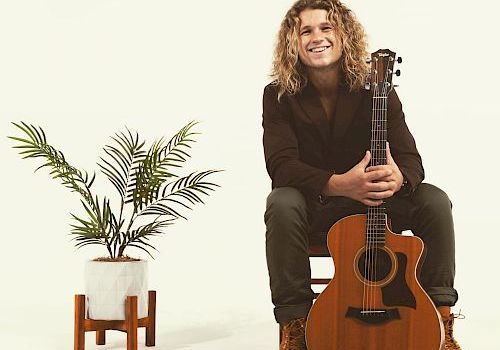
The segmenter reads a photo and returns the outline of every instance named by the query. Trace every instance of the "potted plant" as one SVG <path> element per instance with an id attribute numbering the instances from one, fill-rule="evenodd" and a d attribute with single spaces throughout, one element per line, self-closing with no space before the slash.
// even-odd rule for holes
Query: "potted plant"
<path id="1" fill-rule="evenodd" d="M 19 149 L 23 158 L 42 158 L 44 163 L 35 169 L 48 168 L 52 177 L 61 181 L 63 185 L 79 195 L 83 210 L 81 215 L 70 214 L 72 218 L 71 233 L 77 249 L 89 245 L 103 245 L 109 255 L 86 262 L 85 291 L 88 318 L 99 320 L 125 320 L 124 305 L 127 295 L 138 295 L 138 317 L 145 317 L 147 313 L 147 261 L 125 256 L 126 249 L 132 247 L 142 250 L 152 257 L 150 250 L 156 250 L 149 239 L 162 233 L 165 228 L 180 219 L 187 219 L 181 212 L 198 203 L 203 203 L 202 197 L 210 194 L 218 185 L 206 179 L 220 170 L 209 170 L 191 173 L 181 177 L 174 173 L 190 156 L 188 152 L 197 133 L 192 130 L 197 122 L 189 122 L 167 142 L 162 138 L 154 142 L 147 150 L 138 133 L 133 134 L 128 129 L 111 137 L 113 141 L 103 148 L 104 154 L 97 165 L 119 194 L 119 203 L 113 206 L 109 196 L 99 196 L 91 191 L 96 176 L 95 171 L 91 176 L 87 171 L 81 170 L 70 164 L 61 151 L 48 144 L 44 129 L 22 122 L 13 124 L 22 132 L 22 136 L 8 136 L 17 143 L 13 147 Z"/>

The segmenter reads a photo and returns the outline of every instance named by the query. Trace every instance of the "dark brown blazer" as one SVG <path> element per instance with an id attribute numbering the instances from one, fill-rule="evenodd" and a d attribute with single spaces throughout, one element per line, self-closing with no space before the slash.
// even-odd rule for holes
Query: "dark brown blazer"
<path id="1" fill-rule="evenodd" d="M 308 84 L 296 95 L 284 94 L 278 102 L 276 85 L 270 84 L 265 87 L 263 97 L 263 139 L 266 167 L 271 178 L 273 188 L 287 186 L 296 187 L 309 197 L 316 198 L 321 192 L 331 175 L 345 173 L 362 159 L 366 151 L 370 149 L 372 105 L 372 96 L 370 91 L 362 90 L 350 92 L 344 87 L 340 88 L 334 114 L 330 122 L 327 118 L 317 91 L 312 84 Z M 389 95 L 387 100 L 387 136 L 393 158 L 403 174 L 411 191 L 424 179 L 424 172 L 420 156 L 416 148 L 415 141 L 406 124 L 400 100 L 394 90 Z"/>

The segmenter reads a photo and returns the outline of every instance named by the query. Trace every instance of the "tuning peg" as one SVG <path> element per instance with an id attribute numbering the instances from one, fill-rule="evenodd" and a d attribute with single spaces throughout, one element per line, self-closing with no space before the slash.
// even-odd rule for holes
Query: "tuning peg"
<path id="1" fill-rule="evenodd" d="M 370 84 L 369 82 L 366 82 L 364 86 L 365 91 L 366 90 L 370 90 L 371 85 Z"/>
<path id="2" fill-rule="evenodd" d="M 401 71 L 399 69 L 395 71 L 396 76 L 400 76 L 401 75 Z"/>
<path id="3" fill-rule="evenodd" d="M 364 61 L 368 64 L 370 64 L 372 62 L 371 58 L 368 58 Z"/>
<path id="4" fill-rule="evenodd" d="M 398 63 L 402 63 L 403 59 L 402 61 L 402 57 L 398 57 L 397 60 Z"/>

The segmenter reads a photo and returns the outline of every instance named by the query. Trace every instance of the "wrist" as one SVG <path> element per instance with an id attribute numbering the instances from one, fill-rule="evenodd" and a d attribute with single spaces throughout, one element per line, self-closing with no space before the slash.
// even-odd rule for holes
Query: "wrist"
<path id="1" fill-rule="evenodd" d="M 325 185 L 324 190 L 323 188 L 322 195 L 325 196 L 340 196 L 342 195 L 341 188 L 342 178 L 342 174 L 333 174 Z"/>

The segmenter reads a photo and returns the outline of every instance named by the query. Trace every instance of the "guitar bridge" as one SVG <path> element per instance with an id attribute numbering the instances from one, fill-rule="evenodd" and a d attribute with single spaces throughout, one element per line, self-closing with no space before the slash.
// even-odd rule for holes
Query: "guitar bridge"
<path id="1" fill-rule="evenodd" d="M 359 320 L 365 323 L 372 324 L 380 324 L 384 323 L 401 318 L 399 312 L 397 308 L 387 309 L 364 310 L 360 308 L 348 307 L 345 317 L 350 318 L 354 318 Z"/>

